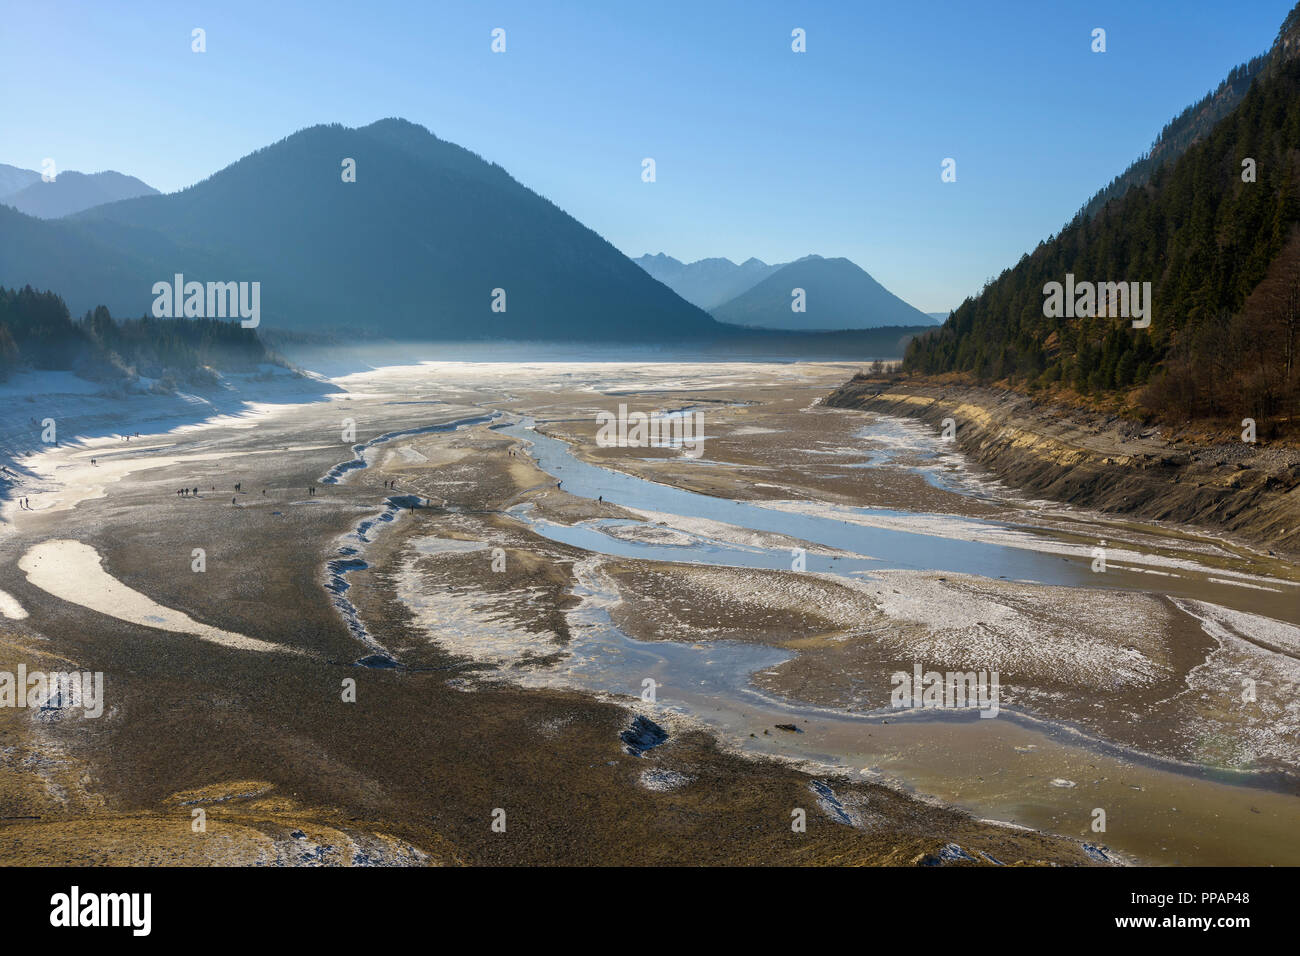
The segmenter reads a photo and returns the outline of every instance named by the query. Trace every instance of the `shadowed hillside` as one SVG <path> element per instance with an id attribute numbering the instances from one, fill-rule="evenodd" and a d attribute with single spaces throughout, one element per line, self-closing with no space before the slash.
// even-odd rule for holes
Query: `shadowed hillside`
<path id="1" fill-rule="evenodd" d="M 1068 389 L 1102 398 L 1119 397 L 1133 386 L 1146 386 L 1139 396 L 1145 408 L 1165 417 L 1253 417 L 1272 420 L 1270 427 L 1295 414 L 1299 398 L 1295 350 L 1300 343 L 1300 251 L 1296 248 L 1300 206 L 1300 60 L 1295 59 L 1300 18 L 1293 10 L 1257 79 L 1235 108 L 1175 162 L 1155 168 L 1148 184 L 1133 188 L 1089 218 L 1081 216 L 961 305 L 940 329 L 913 341 L 905 358 L 908 370 L 930 373 L 960 372 L 982 381 L 1006 380 L 1035 388 Z M 1150 328 L 1134 329 L 1129 319 L 1115 316 L 1046 317 L 1044 306 L 1046 284 L 1065 281 L 1067 273 L 1088 282 L 1151 282 L 1153 304 Z M 1267 294 L 1251 295 L 1267 279 Z"/>
<path id="2" fill-rule="evenodd" d="M 187 281 L 259 281 L 264 325 L 306 329 L 363 327 L 389 336 L 416 338 L 576 338 L 643 341 L 716 333 L 716 322 L 649 276 L 601 237 L 510 177 L 503 169 L 404 120 L 388 119 L 357 130 L 337 125 L 311 127 L 258 151 L 183 192 L 117 202 L 58 222 L 40 222 L 0 209 L 0 283 L 57 287 L 75 313 L 104 302 L 117 313 L 140 314 L 151 308 L 153 284 L 181 272 Z M 356 182 L 343 182 L 343 160 L 356 160 Z M 505 311 L 492 311 L 494 289 L 505 289 Z"/>

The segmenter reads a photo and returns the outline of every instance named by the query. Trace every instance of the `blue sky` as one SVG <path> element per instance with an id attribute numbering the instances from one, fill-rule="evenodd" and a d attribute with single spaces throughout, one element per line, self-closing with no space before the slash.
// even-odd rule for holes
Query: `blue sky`
<path id="1" fill-rule="evenodd" d="M 326 121 L 360 126 L 386 116 L 403 116 L 494 161 L 632 255 L 663 251 L 687 261 L 707 256 L 785 261 L 809 253 L 848 257 L 925 312 L 950 309 L 1065 223 L 1086 199 L 1146 149 L 1163 124 L 1218 83 L 1230 68 L 1267 49 L 1293 0 L 1088 0 L 784 3 L 749 0 L 534 2 L 241 2 L 9 3 L 0 16 L 0 101 L 5 103 L 0 162 L 35 169 L 50 156 L 61 170 L 118 169 L 168 192 L 185 186 L 298 129 Z M 207 30 L 207 53 L 190 52 L 192 28 Z M 1107 53 L 1089 50 L 1094 27 L 1107 30 Z M 641 182 L 642 158 L 656 159 L 657 183 Z M 506 29 L 506 53 L 488 49 L 494 27 Z M 956 159 L 957 182 L 940 182 L 940 163 Z M 790 51 L 795 26 L 807 33 L 807 53 Z"/>

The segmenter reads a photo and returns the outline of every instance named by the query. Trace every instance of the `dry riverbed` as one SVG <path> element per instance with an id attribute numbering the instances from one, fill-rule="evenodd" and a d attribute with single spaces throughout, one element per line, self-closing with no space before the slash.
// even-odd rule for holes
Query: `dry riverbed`
<path id="1" fill-rule="evenodd" d="M 10 862 L 472 863 L 892 863 L 1295 862 L 1296 671 L 1295 568 L 1180 528 L 1130 525 L 1023 501 L 934 441 L 926 425 L 824 407 L 818 400 L 853 371 L 843 366 L 478 365 L 447 363 L 342 378 L 345 396 L 182 432 L 59 450 L 25 464 L 42 477 L 29 514 L 7 504 L 0 546 L 0 608 L 5 668 L 102 670 L 108 705 L 100 719 L 0 708 L 0 859 Z M 997 720 L 919 720 L 889 711 L 890 675 L 917 660 L 934 669 L 998 669 L 1004 715 Z M 634 410 L 701 409 L 707 435 L 699 458 L 672 448 L 598 448 L 595 414 L 622 404 Z M 662 487 L 765 508 L 754 528 L 664 494 Z M 588 495 L 582 464 L 653 482 Z M 1093 576 L 1087 565 L 1102 533 L 1115 570 Z M 1103 833 L 1088 825 L 1100 804 L 1122 823 Z M 564 440 L 571 461 L 540 447 L 547 436 Z M 1240 706 L 1242 678 L 1255 681 L 1254 707 Z M 206 809 L 207 833 L 193 830 L 193 809 Z M 806 833 L 791 829 L 795 810 L 806 811 Z"/>

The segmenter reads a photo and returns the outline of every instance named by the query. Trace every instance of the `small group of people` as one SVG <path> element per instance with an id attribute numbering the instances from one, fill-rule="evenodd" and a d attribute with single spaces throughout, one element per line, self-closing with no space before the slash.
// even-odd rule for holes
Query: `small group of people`
<path id="1" fill-rule="evenodd" d="M 315 496 L 315 486 L 309 486 L 308 491 L 309 496 Z"/>
<path id="2" fill-rule="evenodd" d="M 30 501 L 28 497 L 19 498 L 20 510 L 33 510 L 30 505 Z"/>
<path id="3" fill-rule="evenodd" d="M 176 494 L 181 497 L 197 497 L 199 492 L 199 488 L 196 487 L 192 488 L 184 488 L 177 490 Z"/>
<path id="4" fill-rule="evenodd" d="M 391 480 L 386 480 L 384 483 L 384 487 L 391 490 L 395 490 L 396 478 Z"/>

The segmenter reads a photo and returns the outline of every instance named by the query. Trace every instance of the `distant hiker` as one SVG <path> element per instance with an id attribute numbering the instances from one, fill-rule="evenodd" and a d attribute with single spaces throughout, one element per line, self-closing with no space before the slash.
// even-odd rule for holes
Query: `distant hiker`
<path id="1" fill-rule="evenodd" d="M 262 493 L 263 493 L 264 497 L 267 493 L 267 490 L 264 488 Z"/>
<path id="2" fill-rule="evenodd" d="M 194 488 L 193 488 L 192 492 L 194 496 L 197 496 L 198 492 L 198 488 L 196 487 Z"/>
<path id="3" fill-rule="evenodd" d="M 232 505 L 234 505 L 238 502 L 236 497 L 232 497 Z"/>
<path id="4" fill-rule="evenodd" d="M 603 505 L 603 496 L 598 496 L 598 503 L 602 503 Z"/>

